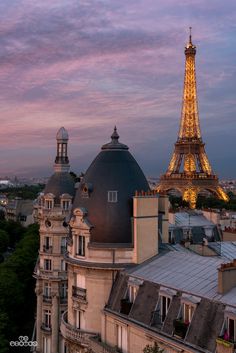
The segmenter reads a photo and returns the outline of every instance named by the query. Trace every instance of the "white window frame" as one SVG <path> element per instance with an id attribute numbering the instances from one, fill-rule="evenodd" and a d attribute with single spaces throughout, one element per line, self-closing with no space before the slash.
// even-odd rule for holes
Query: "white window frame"
<path id="1" fill-rule="evenodd" d="M 138 289 L 138 287 L 133 285 L 130 285 L 129 283 L 128 288 L 128 298 L 130 303 L 134 303 L 135 300 L 137 295 Z"/>
<path id="2" fill-rule="evenodd" d="M 119 349 L 124 353 L 127 353 L 128 341 L 127 331 L 127 327 L 124 326 L 117 323 L 116 326 L 116 344 Z"/>
<path id="3" fill-rule="evenodd" d="M 67 265 L 66 261 L 62 259 L 61 262 L 61 271 L 67 271 Z"/>
<path id="4" fill-rule="evenodd" d="M 84 313 L 82 310 L 75 310 L 75 325 L 77 329 L 81 329 L 81 330 L 85 328 Z"/>
<path id="5" fill-rule="evenodd" d="M 162 324 L 164 322 L 166 317 L 168 313 L 169 308 L 171 304 L 172 298 L 171 296 L 161 295 L 160 296 L 160 310 L 161 320 Z M 165 307 L 164 309 L 163 311 L 163 307 Z M 165 300 L 165 304 L 164 302 Z M 164 315 L 165 313 L 165 317 Z"/>
<path id="6" fill-rule="evenodd" d="M 71 202 L 69 201 L 71 200 L 67 200 L 63 199 L 61 201 L 61 206 L 63 210 L 69 210 Z"/>
<path id="7" fill-rule="evenodd" d="M 44 323 L 45 327 L 50 328 L 51 328 L 51 310 L 46 309 L 45 311 L 44 309 Z"/>
<path id="8" fill-rule="evenodd" d="M 188 322 L 190 324 L 191 322 L 195 311 L 196 305 L 192 304 L 189 302 L 184 302 L 182 303 L 183 307 L 183 320 L 184 322 Z"/>
<path id="9" fill-rule="evenodd" d="M 49 337 L 45 337 L 44 335 L 43 340 L 43 353 L 51 353 L 51 338 Z"/>
<path id="10" fill-rule="evenodd" d="M 51 295 L 51 283 L 47 282 L 45 282 L 44 285 L 44 296 L 46 297 L 50 297 Z"/>
<path id="11" fill-rule="evenodd" d="M 51 199 L 45 199 L 45 208 L 48 209 L 52 209 L 54 206 L 54 202 L 53 201 L 55 200 Z"/>
<path id="12" fill-rule="evenodd" d="M 114 203 L 118 202 L 118 191 L 114 190 L 110 190 L 109 192 L 108 190 L 108 202 L 110 203 Z"/>
<path id="13" fill-rule="evenodd" d="M 44 259 L 44 270 L 47 271 L 52 271 L 52 260 L 50 259 Z M 50 264 L 50 266 L 46 266 L 46 263 Z M 50 268 L 47 268 L 48 267 Z"/>
<path id="14" fill-rule="evenodd" d="M 76 255 L 78 256 L 85 257 L 85 250 L 86 240 L 85 236 L 81 235 L 78 235 L 76 238 Z"/>

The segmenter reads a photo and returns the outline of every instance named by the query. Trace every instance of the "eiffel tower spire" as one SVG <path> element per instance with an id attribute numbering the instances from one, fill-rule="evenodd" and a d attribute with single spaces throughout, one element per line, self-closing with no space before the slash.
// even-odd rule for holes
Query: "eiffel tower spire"
<path id="1" fill-rule="evenodd" d="M 162 176 L 158 187 L 158 191 L 167 191 L 171 189 L 177 189 L 182 195 L 183 199 L 189 202 L 191 208 L 195 208 L 196 204 L 197 196 L 200 191 L 207 190 L 215 194 L 221 199 L 228 200 L 228 197 L 218 183 L 218 178 L 213 172 L 205 151 L 205 145 L 202 141 L 199 119 L 197 93 L 196 76 L 195 63 L 196 47 L 192 42 L 191 26 L 190 29 L 189 40 L 185 48 L 185 71 L 181 118 L 179 131 L 177 140 L 173 154 L 166 173 Z"/>

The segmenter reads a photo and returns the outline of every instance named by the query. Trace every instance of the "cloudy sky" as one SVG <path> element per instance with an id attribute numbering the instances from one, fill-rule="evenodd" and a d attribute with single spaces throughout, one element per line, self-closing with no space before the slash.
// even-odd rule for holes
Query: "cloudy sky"
<path id="1" fill-rule="evenodd" d="M 51 174 L 55 152 L 55 133 L 63 125 L 70 133 L 70 158 L 72 170 L 78 172 L 85 170 L 99 151 L 102 144 L 109 141 L 114 125 L 118 128 L 121 142 L 126 143 L 147 175 L 157 176 L 166 170 L 177 135 L 180 117 L 184 68 L 184 49 L 188 36 L 188 27 L 193 26 L 193 41 L 197 48 L 196 58 L 199 107 L 202 133 L 208 155 L 214 170 L 222 177 L 236 177 L 236 107 L 235 103 L 236 81 L 236 0 L 42 0 L 0 0 L 0 152 L 0 175 L 12 174 L 23 175 L 47 175 Z"/>

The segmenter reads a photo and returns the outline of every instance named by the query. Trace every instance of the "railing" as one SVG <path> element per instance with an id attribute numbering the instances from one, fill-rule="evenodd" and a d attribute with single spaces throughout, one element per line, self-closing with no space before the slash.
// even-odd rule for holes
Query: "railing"
<path id="1" fill-rule="evenodd" d="M 45 332 L 50 333 L 51 331 L 51 325 L 49 325 L 44 323 L 41 325 L 41 329 Z"/>
<path id="2" fill-rule="evenodd" d="M 164 320 L 164 317 L 161 315 L 159 310 L 155 310 L 157 311 L 153 311 L 152 313 L 151 326 L 158 327 L 156 328 L 161 328 Z"/>
<path id="3" fill-rule="evenodd" d="M 103 342 L 101 342 L 101 340 L 99 336 L 95 336 L 97 337 L 91 337 L 89 340 L 89 348 L 93 351 L 91 352 L 102 353 L 118 353 L 122 351 L 120 349 L 116 347 L 112 347 Z"/>
<path id="4" fill-rule="evenodd" d="M 183 339 L 185 338 L 188 328 L 189 324 L 188 324 L 184 322 L 180 319 L 175 319 L 174 322 L 174 335 Z"/>
<path id="5" fill-rule="evenodd" d="M 75 286 L 72 286 L 72 296 L 75 298 L 79 299 L 86 300 L 86 289 Z"/>
<path id="6" fill-rule="evenodd" d="M 52 254 L 50 253 L 52 253 L 52 246 L 49 246 L 43 245 L 43 252 L 48 253 Z"/>
<path id="7" fill-rule="evenodd" d="M 175 173 L 171 174 L 171 173 L 167 175 L 165 175 L 165 174 L 161 176 L 161 179 L 167 179 L 171 178 L 176 179 L 213 179 L 215 180 L 219 178 L 215 175 L 208 175 L 204 173 L 202 174 L 193 173 L 189 174 L 181 173 Z"/>
<path id="8" fill-rule="evenodd" d="M 52 302 L 52 296 L 50 295 L 43 295 L 43 302 L 50 303 Z"/>
<path id="9" fill-rule="evenodd" d="M 220 337 L 216 339 L 216 353 L 234 353 L 235 351 L 235 343 L 228 341 Z"/>
<path id="10" fill-rule="evenodd" d="M 96 336 L 97 334 L 89 332 L 84 331 L 74 327 L 70 324 L 67 321 L 67 312 L 63 312 L 65 313 L 62 316 L 61 324 L 60 328 L 62 336 L 66 339 L 72 340 L 74 342 L 84 346 L 88 346 L 89 342 L 89 338 L 93 336 Z"/>

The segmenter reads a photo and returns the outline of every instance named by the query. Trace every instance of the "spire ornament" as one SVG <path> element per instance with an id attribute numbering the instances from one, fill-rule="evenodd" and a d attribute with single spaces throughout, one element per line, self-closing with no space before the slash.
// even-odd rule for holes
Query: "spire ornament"
<path id="1" fill-rule="evenodd" d="M 229 200 L 228 196 L 219 185 L 218 177 L 213 172 L 205 151 L 205 145 L 202 141 L 199 119 L 197 93 L 195 63 L 196 47 L 192 42 L 192 33 L 190 29 L 189 41 L 185 48 L 185 72 L 183 93 L 181 117 L 179 131 L 173 154 L 166 173 L 161 176 L 160 183 L 157 189 L 160 192 L 176 189 L 181 192 L 183 200 L 187 201 L 191 208 L 195 208 L 198 194 L 200 192 L 206 190 L 214 194 L 220 199 L 227 201 Z"/>

